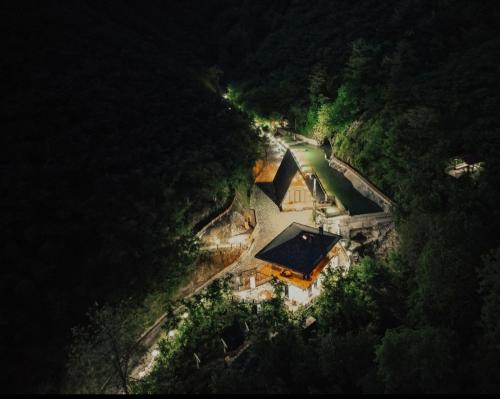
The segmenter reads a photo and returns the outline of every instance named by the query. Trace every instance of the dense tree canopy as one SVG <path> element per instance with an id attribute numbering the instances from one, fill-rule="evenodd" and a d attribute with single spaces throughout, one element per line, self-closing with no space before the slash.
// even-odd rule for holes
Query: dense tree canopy
<path id="1" fill-rule="evenodd" d="M 245 48 L 249 50 L 240 64 L 219 61 L 225 71 L 231 99 L 242 109 L 260 119 L 289 119 L 291 129 L 331 143 L 333 154 L 357 168 L 397 201 L 397 228 L 402 243 L 387 261 L 366 259 L 346 274 L 333 274 L 314 308 L 321 340 L 308 343 L 288 342 L 304 359 L 328 359 L 316 364 L 315 375 L 304 374 L 303 362 L 289 359 L 283 355 L 260 354 L 272 382 L 264 383 L 266 392 L 461 392 L 498 390 L 498 337 L 494 335 L 500 317 L 496 303 L 496 267 L 498 265 L 496 251 L 500 243 L 498 206 L 500 191 L 498 154 L 500 150 L 499 114 L 494 110 L 500 102 L 499 9 L 493 1 L 299 1 L 271 2 L 275 20 L 272 23 L 261 17 L 268 13 L 259 7 L 241 7 L 268 24 L 261 30 L 267 33 Z M 482 173 L 453 179 L 444 172 L 451 158 L 461 154 L 477 154 L 484 163 Z M 288 380 L 278 375 L 282 356 L 289 360 L 286 367 Z M 300 386 L 295 386 L 295 362 L 302 373 Z M 223 391 L 238 391 L 227 378 Z M 229 372 L 240 382 L 238 368 Z M 274 347 L 266 350 L 278 354 L 282 349 Z"/>
<path id="2" fill-rule="evenodd" d="M 4 212 L 1 223 L 3 265 L 1 283 L 4 332 L 9 338 L 2 339 L 1 357 L 10 364 L 6 372 L 6 390 L 57 390 L 64 348 L 69 342 L 71 326 L 84 321 L 86 309 L 94 303 L 114 302 L 132 297 L 136 306 L 151 307 L 157 311 L 182 280 L 196 252 L 191 228 L 205 216 L 224 205 L 234 188 L 248 186 L 259 140 L 247 117 L 230 106 L 206 79 L 209 74 L 197 58 L 199 54 L 188 51 L 191 41 L 183 24 L 195 23 L 196 14 L 175 4 L 156 4 L 165 19 L 158 18 L 154 6 L 142 8 L 136 3 L 114 7 L 109 3 L 79 2 L 34 4 L 7 3 L 0 19 L 7 32 L 3 40 L 10 53 L 0 61 L 2 72 L 2 208 Z M 180 19 L 183 12 L 188 12 L 189 20 Z"/>
<path id="3" fill-rule="evenodd" d="M 2 148 L 2 274 L 0 290 L 4 293 L 1 357 L 10 360 L 4 390 L 57 392 L 72 327 L 86 321 L 83 315 L 93 303 L 115 305 L 126 299 L 152 315 L 160 313 L 196 255 L 192 227 L 226 201 L 235 187 L 247 187 L 252 165 L 258 155 L 259 140 L 251 121 L 288 119 L 292 129 L 330 144 L 334 155 L 353 165 L 395 200 L 400 245 L 388 259 L 364 259 L 350 271 L 330 274 L 323 294 L 309 312 L 317 318 L 318 331 L 310 337 L 301 326 L 308 313 L 288 314 L 277 297 L 256 313 L 251 307 L 233 302 L 217 288 L 195 303 L 186 303 L 194 317 L 182 325 L 181 339 L 162 343 L 160 360 L 151 376 L 133 388 L 138 392 L 465 392 L 498 392 L 500 361 L 499 343 L 500 153 L 500 53 L 499 8 L 494 1 L 440 0 L 341 1 L 269 0 L 172 1 L 146 2 L 47 2 L 43 5 L 20 2 L 2 3 L 5 57 L 0 60 Z M 197 368 L 192 353 L 201 347 L 208 358 L 220 356 L 220 331 L 248 319 L 252 346 L 242 361 L 227 369 L 218 361 Z M 473 153 L 484 162 L 481 172 L 456 179 L 443 173 L 451 157 Z"/>

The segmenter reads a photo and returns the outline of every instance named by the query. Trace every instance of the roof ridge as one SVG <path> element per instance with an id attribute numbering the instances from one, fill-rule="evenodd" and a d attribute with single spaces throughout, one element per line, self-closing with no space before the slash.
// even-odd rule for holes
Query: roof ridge
<path id="1" fill-rule="evenodd" d="M 284 156 L 273 180 L 273 184 L 275 191 L 275 198 L 278 205 L 280 205 L 285 197 L 287 191 L 293 178 L 298 171 L 304 179 L 298 163 L 291 150 L 287 148 L 287 151 Z"/>
<path id="2" fill-rule="evenodd" d="M 301 273 L 308 273 L 321 259 L 341 238 L 339 235 L 327 232 L 320 232 L 318 228 L 296 222 L 292 222 L 259 251 L 254 256 L 258 259 L 277 264 Z M 312 241 L 308 240 L 304 241 L 299 237 L 303 234 L 312 235 Z"/>
<path id="3" fill-rule="evenodd" d="M 320 229 L 317 227 L 315 227 L 307 225 L 297 222 L 292 222 L 287 228 L 293 224 L 310 228 L 315 229 Z M 325 233 L 330 235 L 335 236 L 342 238 L 340 235 L 326 231 L 324 231 L 323 234 L 325 234 Z M 319 234 L 320 234 L 319 230 L 318 233 Z"/>

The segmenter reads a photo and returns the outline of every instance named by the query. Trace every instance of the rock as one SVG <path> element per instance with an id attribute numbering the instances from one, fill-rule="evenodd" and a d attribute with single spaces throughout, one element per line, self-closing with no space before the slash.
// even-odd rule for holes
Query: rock
<path id="1" fill-rule="evenodd" d="M 237 212 L 233 212 L 231 215 L 230 220 L 231 232 L 231 236 L 232 236 L 243 233 L 249 229 L 247 228 L 246 227 L 246 221 L 244 217 L 241 213 Z"/>

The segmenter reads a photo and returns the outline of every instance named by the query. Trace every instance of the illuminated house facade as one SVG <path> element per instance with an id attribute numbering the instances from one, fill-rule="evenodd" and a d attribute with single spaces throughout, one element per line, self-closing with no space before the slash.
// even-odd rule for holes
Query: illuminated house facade
<path id="1" fill-rule="evenodd" d="M 306 304 L 320 293 L 322 278 L 321 271 L 339 266 L 348 266 L 348 258 L 340 242 L 341 237 L 335 234 L 325 232 L 320 228 L 316 228 L 296 223 L 292 223 L 254 256 L 267 263 L 257 271 L 267 276 L 276 278 L 285 284 L 285 295 L 294 304 Z"/>
<path id="2" fill-rule="evenodd" d="M 449 165 L 446 169 L 446 173 L 453 177 L 458 178 L 464 174 L 468 174 L 480 172 L 483 166 L 483 163 L 479 157 L 475 155 L 471 154 L 463 155 L 452 158 Z"/>
<path id="3" fill-rule="evenodd" d="M 276 203 L 281 211 L 289 211 L 309 209 L 313 209 L 315 200 L 321 203 L 326 201 L 327 197 L 325 191 L 316 176 L 312 173 L 303 173 L 291 151 L 287 150 L 274 178 L 273 183 Z"/>

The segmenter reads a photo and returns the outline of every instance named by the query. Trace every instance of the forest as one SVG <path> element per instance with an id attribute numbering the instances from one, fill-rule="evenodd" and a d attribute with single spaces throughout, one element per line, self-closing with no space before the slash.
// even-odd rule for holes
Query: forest
<path id="1" fill-rule="evenodd" d="M 251 169 L 258 152 L 259 140 L 246 115 L 228 106 L 208 70 L 199 60 L 203 54 L 192 45 L 180 18 L 182 8 L 176 9 L 175 4 L 156 4 L 165 16 L 156 24 L 152 21 L 158 11 L 153 3 L 146 9 L 133 2 L 123 6 L 110 2 L 54 2 L 8 2 L 1 6 L 9 9 L 0 12 L 3 25 L 9 32 L 3 40 L 10 56 L 2 58 L 2 210 L 1 224 L 3 265 L 1 283 L 3 336 L 0 357 L 10 364 L 3 374 L 2 391 L 29 392 L 57 392 L 62 384 L 67 353 L 74 326 L 86 323 L 85 313 L 93 305 L 114 304 L 127 299 L 130 312 L 145 319 L 139 327 L 145 327 L 160 314 L 178 285 L 185 279 L 197 251 L 192 229 L 197 223 L 225 202 L 235 186 L 245 191 L 251 181 Z"/>
<path id="2" fill-rule="evenodd" d="M 147 3 L 129 2 L 48 2 L 43 6 L 27 2 L 2 4 L 1 16 L 7 57 L 0 59 L 2 86 L 2 264 L 2 357 L 10 363 L 1 390 L 11 392 L 97 392 L 98 386 L 83 365 L 68 364 L 73 329 L 97 319 L 84 316 L 89 309 L 122 309 L 139 325 L 128 330 L 136 332 L 167 308 L 178 285 L 187 277 L 197 251 L 192 228 L 227 199 L 233 189 L 248 192 L 252 167 L 264 147 L 252 121 L 288 120 L 292 129 L 330 145 L 334 154 L 363 173 L 394 200 L 399 245 L 385 260 L 367 257 L 346 273 L 331 273 L 317 303 L 305 313 L 289 314 L 280 295 L 267 302 L 257 314 L 251 306 L 232 301 L 225 283 L 220 281 L 191 301 L 183 302 L 192 317 L 182 324 L 176 340 L 162 342 L 158 361 L 149 377 L 129 385 L 133 393 L 492 393 L 500 391 L 500 195 L 500 117 L 500 8 L 494 1 L 438 0 L 358 0 L 287 0 L 151 1 Z M 252 343 L 243 359 L 228 369 L 215 362 L 197 369 L 192 352 L 201 347 L 207 353 L 220 351 L 219 335 L 226 327 L 246 321 Z M 485 165 L 480 174 L 454 178 L 443 173 L 451 158 L 463 154 L 475 154 Z M 319 326 L 311 336 L 300 326 L 312 314 Z"/>

